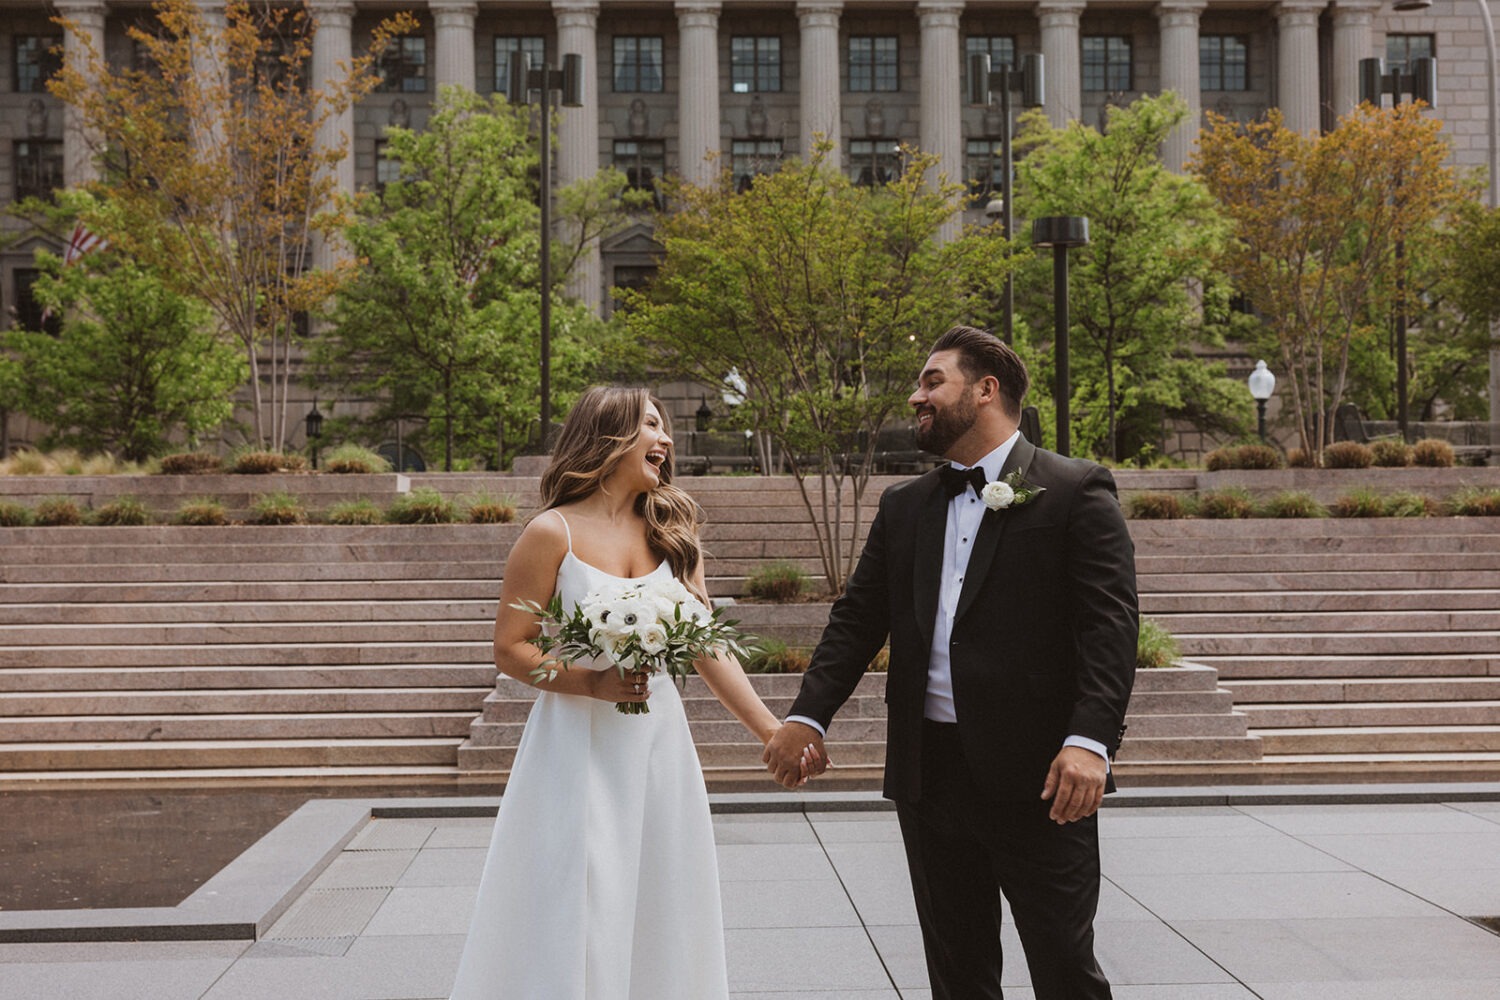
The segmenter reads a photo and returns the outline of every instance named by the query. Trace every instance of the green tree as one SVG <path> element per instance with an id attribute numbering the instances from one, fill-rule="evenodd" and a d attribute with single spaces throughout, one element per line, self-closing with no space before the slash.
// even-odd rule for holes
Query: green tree
<path id="1" fill-rule="evenodd" d="M 65 318 L 60 336 L 31 331 L 14 331 L 3 335 L 4 346 L 13 353 L 12 374 L 19 409 L 52 427 L 43 446 L 65 445 L 91 451 L 110 451 L 134 462 L 168 451 L 179 434 L 191 442 L 222 425 L 233 413 L 232 392 L 246 377 L 245 363 L 238 351 L 215 336 L 212 313 L 202 304 L 173 292 L 163 277 L 115 252 L 94 253 L 69 266 L 44 251 L 38 256 L 44 272 L 35 287 L 39 302 Z"/>
<path id="2" fill-rule="evenodd" d="M 833 593 L 841 591 L 857 556 L 863 497 L 881 427 L 902 412 L 926 351 L 946 326 L 970 319 L 1005 264 L 1002 242 L 992 230 L 975 231 L 943 248 L 933 238 L 955 209 L 955 190 L 933 191 L 922 179 L 934 159 L 909 152 L 906 171 L 885 188 L 858 187 L 827 164 L 829 147 L 822 143 L 807 163 L 791 162 L 737 194 L 727 173 L 712 187 L 676 186 L 670 195 L 678 210 L 661 218 L 656 237 L 666 248 L 661 268 L 647 291 L 627 295 L 627 326 L 655 364 L 692 381 L 718 386 L 734 370 L 746 385 L 734 420 L 769 437 L 796 479 L 810 520 L 815 527 L 824 574 Z"/>
<path id="3" fill-rule="evenodd" d="M 1163 166 L 1158 151 L 1167 134 L 1187 116 L 1186 104 L 1171 93 L 1137 100 L 1126 108 L 1111 108 L 1104 132 L 1075 121 L 1055 130 L 1039 118 L 1028 118 L 1031 130 L 1022 144 L 1030 151 L 1019 164 L 1018 209 L 1026 218 L 1076 214 L 1089 218 L 1090 244 L 1071 252 L 1070 310 L 1073 329 L 1084 335 L 1076 340 L 1070 405 L 1078 450 L 1117 460 L 1147 458 L 1160 439 L 1163 421 L 1178 418 L 1203 429 L 1238 430 L 1247 426 L 1251 414 L 1241 386 L 1228 382 L 1221 365 L 1205 365 L 1190 349 L 1222 342 L 1216 327 L 1203 318 L 1221 312 L 1227 284 L 1217 280 L 1214 260 L 1228 231 L 1207 189 L 1196 179 L 1174 175 Z M 1031 265 L 1031 289 L 1050 289 L 1050 254 Z M 1051 305 L 1051 299 L 1034 292 L 1028 298 L 1033 314 Z M 1051 319 L 1033 315 L 1032 330 L 1052 330 Z"/>
<path id="4" fill-rule="evenodd" d="M 443 91 L 424 131 L 388 128 L 387 155 L 400 165 L 400 175 L 377 196 L 365 196 L 346 235 L 359 260 L 358 274 L 337 296 L 333 330 L 314 345 L 312 358 L 321 378 L 350 394 L 376 398 L 380 403 L 369 423 L 380 426 L 396 418 L 420 418 L 428 429 L 420 434 L 427 447 L 441 449 L 445 470 L 463 455 L 494 455 L 502 464 L 524 446 L 539 409 L 540 226 L 534 178 L 540 157 L 529 131 L 530 110 L 452 87 Z M 597 358 L 604 326 L 583 307 L 557 298 L 561 275 L 553 288 L 552 381 L 561 403 L 584 382 Z M 592 193 L 569 192 L 570 203 L 587 203 L 594 232 L 619 218 L 602 206 L 619 202 L 625 178 L 616 174 L 583 183 Z M 556 260 L 565 265 L 574 251 L 563 245 Z"/>

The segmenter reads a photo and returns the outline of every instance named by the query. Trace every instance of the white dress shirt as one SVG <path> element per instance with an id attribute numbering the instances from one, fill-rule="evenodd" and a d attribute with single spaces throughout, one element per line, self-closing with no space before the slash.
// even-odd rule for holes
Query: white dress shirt
<path id="1" fill-rule="evenodd" d="M 950 654 L 951 633 L 968 563 L 986 508 L 973 488 L 969 487 L 949 501 L 941 572 L 937 615 L 934 624 L 924 716 L 933 721 L 952 723 L 957 721 L 954 703 Z M 1000 478 L 1001 469 L 1020 436 L 1018 430 L 999 446 L 979 460 L 976 466 L 984 470 L 986 481 L 993 482 Z M 1107 759 L 1107 748 L 1097 741 L 1083 736 L 1068 736 L 1063 745 L 1083 747 Z M 787 721 L 802 722 L 824 734 L 823 728 L 814 720 L 800 716 L 789 716 Z M 959 469 L 970 468 L 953 463 Z"/>

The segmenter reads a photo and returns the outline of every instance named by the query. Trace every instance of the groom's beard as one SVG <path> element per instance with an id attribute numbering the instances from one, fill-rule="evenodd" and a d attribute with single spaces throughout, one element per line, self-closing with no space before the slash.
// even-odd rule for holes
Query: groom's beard
<path id="1" fill-rule="evenodd" d="M 946 408 L 927 407 L 934 416 L 924 429 L 920 424 L 916 432 L 917 444 L 923 451 L 943 457 L 963 435 L 969 431 L 977 420 L 977 406 L 973 400 L 972 388 L 966 390 L 952 407 Z"/>

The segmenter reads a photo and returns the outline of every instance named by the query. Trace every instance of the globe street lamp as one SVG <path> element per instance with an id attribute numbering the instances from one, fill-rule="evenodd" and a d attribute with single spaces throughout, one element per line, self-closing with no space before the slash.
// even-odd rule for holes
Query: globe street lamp
<path id="1" fill-rule="evenodd" d="M 562 107 L 583 107 L 583 58 L 576 54 L 564 54 L 562 70 L 555 70 L 545 60 L 538 69 L 531 69 L 529 55 L 519 49 L 511 53 L 510 62 L 509 101 L 514 104 L 529 104 L 533 92 L 539 92 L 541 100 L 540 181 L 540 226 L 541 232 L 540 265 L 541 299 L 540 308 L 540 445 L 544 454 L 550 445 L 551 416 L 550 372 L 551 362 L 551 183 L 551 116 L 553 91 L 560 91 Z"/>
<path id="2" fill-rule="evenodd" d="M 1248 377 L 1247 382 L 1251 396 L 1256 401 L 1258 414 L 1258 433 L 1262 444 L 1266 443 L 1266 410 L 1268 401 L 1274 393 L 1276 379 L 1264 360 L 1258 360 L 1254 369 Z"/>
<path id="3" fill-rule="evenodd" d="M 312 408 L 305 417 L 305 434 L 310 447 L 312 468 L 316 470 L 318 466 L 318 444 L 321 437 L 324 418 L 323 414 L 319 411 L 315 397 Z"/>
<path id="4" fill-rule="evenodd" d="M 1089 241 L 1087 217 L 1044 217 L 1033 220 L 1032 245 L 1039 248 L 1052 248 L 1054 253 L 1055 366 L 1056 452 L 1064 456 L 1069 456 L 1069 400 L 1071 388 L 1069 367 L 1068 248 L 1087 245 Z"/>

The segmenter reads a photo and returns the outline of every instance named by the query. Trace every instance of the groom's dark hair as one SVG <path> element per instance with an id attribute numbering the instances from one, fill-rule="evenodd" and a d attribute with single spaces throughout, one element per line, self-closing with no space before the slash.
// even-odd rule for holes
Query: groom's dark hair
<path id="1" fill-rule="evenodd" d="M 1009 346 L 988 331 L 958 324 L 951 328 L 938 339 L 931 349 L 931 354 L 952 350 L 958 352 L 958 364 L 967 382 L 971 383 L 988 375 L 997 378 L 1006 414 L 1014 419 L 1019 419 L 1023 400 L 1029 388 L 1029 375 L 1023 362 Z"/>

